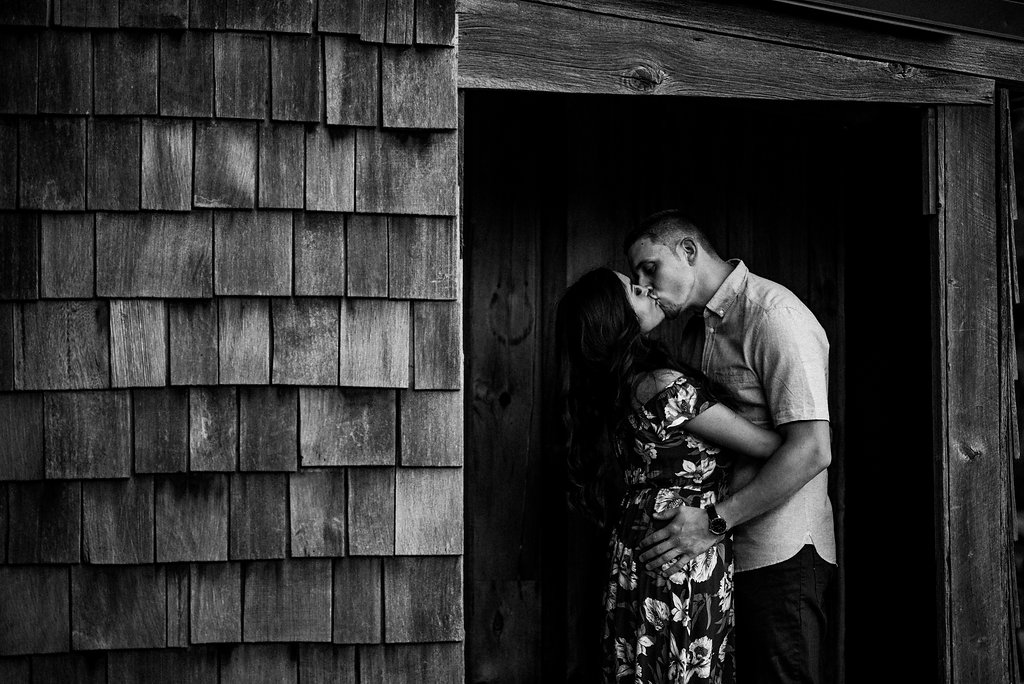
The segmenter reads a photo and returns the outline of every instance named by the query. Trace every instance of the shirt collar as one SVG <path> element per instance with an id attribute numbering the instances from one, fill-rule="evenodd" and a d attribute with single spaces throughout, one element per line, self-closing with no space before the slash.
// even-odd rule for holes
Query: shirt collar
<path id="1" fill-rule="evenodd" d="M 711 314 L 723 320 L 736 301 L 745 284 L 749 271 L 741 259 L 731 259 L 727 262 L 733 265 L 733 269 L 714 294 L 705 307 L 705 316 Z"/>

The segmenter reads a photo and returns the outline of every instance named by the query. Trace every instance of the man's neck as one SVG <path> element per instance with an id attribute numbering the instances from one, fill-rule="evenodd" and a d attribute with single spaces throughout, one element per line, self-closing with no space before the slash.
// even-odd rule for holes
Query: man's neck
<path id="1" fill-rule="evenodd" d="M 719 258 L 710 258 L 703 264 L 698 276 L 698 286 L 699 296 L 693 309 L 694 313 L 701 312 L 706 306 L 732 272 L 734 265 Z"/>

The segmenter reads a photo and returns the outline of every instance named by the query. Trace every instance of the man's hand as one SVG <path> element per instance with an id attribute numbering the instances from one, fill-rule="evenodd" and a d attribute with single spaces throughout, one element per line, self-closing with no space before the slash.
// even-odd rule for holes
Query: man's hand
<path id="1" fill-rule="evenodd" d="M 666 526 L 644 538 L 640 543 L 640 547 L 645 549 L 640 558 L 640 562 L 645 562 L 648 570 L 659 570 L 663 575 L 668 576 L 680 570 L 683 565 L 705 552 L 722 538 L 709 532 L 707 512 L 701 508 L 680 506 L 674 509 L 670 508 L 654 513 L 653 517 L 659 520 L 671 520 Z"/>

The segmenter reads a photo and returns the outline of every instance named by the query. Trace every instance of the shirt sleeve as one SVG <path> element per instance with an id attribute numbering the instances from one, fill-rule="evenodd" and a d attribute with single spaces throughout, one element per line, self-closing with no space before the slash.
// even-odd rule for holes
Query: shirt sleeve
<path id="1" fill-rule="evenodd" d="M 661 414 L 660 418 L 664 429 L 679 427 L 687 421 L 703 412 L 718 402 L 702 385 L 685 376 L 681 376 L 662 392 L 657 404 Z"/>

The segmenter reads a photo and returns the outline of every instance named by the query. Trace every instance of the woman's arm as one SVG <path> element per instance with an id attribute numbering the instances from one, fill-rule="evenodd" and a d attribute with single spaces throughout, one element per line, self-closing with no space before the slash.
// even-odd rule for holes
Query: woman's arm
<path id="1" fill-rule="evenodd" d="M 682 425 L 683 429 L 717 446 L 755 458 L 767 458 L 782 444 L 782 437 L 777 433 L 755 425 L 722 404 L 715 404 Z"/>

